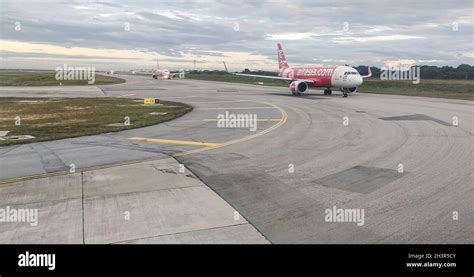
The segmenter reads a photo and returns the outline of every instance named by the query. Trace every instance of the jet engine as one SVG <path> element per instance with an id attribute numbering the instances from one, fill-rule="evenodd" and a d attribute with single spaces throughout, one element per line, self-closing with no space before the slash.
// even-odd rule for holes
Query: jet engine
<path id="1" fill-rule="evenodd" d="M 295 95 L 298 95 L 302 93 L 307 90 L 308 86 L 308 85 L 306 82 L 302 81 L 293 81 L 292 83 L 291 81 L 290 88 L 291 92 Z"/>
<path id="2" fill-rule="evenodd" d="M 341 92 L 346 93 L 352 93 L 356 91 L 357 89 L 357 87 L 352 87 L 354 88 L 341 88 Z"/>

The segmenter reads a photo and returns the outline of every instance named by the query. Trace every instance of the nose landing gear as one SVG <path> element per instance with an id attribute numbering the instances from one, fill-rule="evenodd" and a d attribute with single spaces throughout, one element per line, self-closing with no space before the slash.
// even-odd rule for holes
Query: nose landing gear
<path id="1" fill-rule="evenodd" d="M 345 88 L 343 88 L 341 89 L 342 95 L 342 97 L 346 98 L 347 96 L 348 98 L 348 93 L 350 92 L 349 89 Z"/>
<path id="2" fill-rule="evenodd" d="M 329 89 L 325 89 L 324 91 L 324 95 L 332 95 L 332 93 L 331 89 L 327 88 Z"/>

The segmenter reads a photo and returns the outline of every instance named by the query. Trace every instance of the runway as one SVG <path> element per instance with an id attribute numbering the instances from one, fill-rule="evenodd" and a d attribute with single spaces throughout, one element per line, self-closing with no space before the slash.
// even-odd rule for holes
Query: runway
<path id="1" fill-rule="evenodd" d="M 287 88 L 188 80 L 159 80 L 138 76 L 119 76 L 127 79 L 127 83 L 89 88 L 21 89 L 4 87 L 0 88 L 0 96 L 110 97 L 155 98 L 186 103 L 194 106 L 194 110 L 182 117 L 164 124 L 120 132 L 55 141 L 12 146 L 0 148 L 0 182 L 6 183 L 41 176 L 67 173 L 70 164 L 74 164 L 77 170 L 87 170 L 173 156 L 236 210 L 271 243 L 474 243 L 474 202 L 473 161 L 474 103 L 470 101 L 368 94 L 355 94 L 343 99 L 339 94 L 324 97 L 321 92 L 312 91 L 301 97 L 293 97 Z M 256 131 L 245 128 L 219 128 L 215 121 L 218 115 L 227 112 L 239 114 L 256 114 L 259 120 Z M 334 208 L 361 209 L 365 211 L 364 225 L 359 226 L 351 222 L 326 222 L 325 210 Z"/>

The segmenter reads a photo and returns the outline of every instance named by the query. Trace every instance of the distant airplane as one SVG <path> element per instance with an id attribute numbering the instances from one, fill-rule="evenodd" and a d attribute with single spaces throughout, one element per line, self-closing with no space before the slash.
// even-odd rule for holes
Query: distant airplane
<path id="1" fill-rule="evenodd" d="M 147 75 L 151 74 L 151 76 L 155 79 L 169 79 L 180 78 L 184 78 L 184 70 L 182 70 L 178 72 L 171 72 L 167 69 L 161 69 L 159 68 L 159 64 L 157 64 L 157 69 L 156 69 L 151 72 L 149 71 L 137 70 L 130 72 L 134 75 Z"/>
<path id="2" fill-rule="evenodd" d="M 288 64 L 280 43 L 278 42 L 277 47 L 279 68 L 278 73 L 278 77 L 274 76 L 269 76 L 234 73 L 234 75 L 285 80 L 289 82 L 290 89 L 293 95 L 300 95 L 308 89 L 308 87 L 322 87 L 327 88 L 323 91 L 325 95 L 332 95 L 331 87 L 340 89 L 343 94 L 343 97 L 347 97 L 349 93 L 352 93 L 356 91 L 358 86 L 362 85 L 363 81 L 363 78 L 371 77 L 372 74 L 369 66 L 368 69 L 368 75 L 362 77 L 357 70 L 351 67 L 345 66 L 312 66 L 290 67 Z"/>
<path id="3" fill-rule="evenodd" d="M 156 79 L 160 78 L 161 79 L 167 79 L 182 78 L 181 75 L 182 73 L 183 75 L 184 71 L 178 72 L 171 72 L 167 69 L 157 69 L 152 75 L 153 78 Z"/>
<path id="4" fill-rule="evenodd" d="M 153 78 L 156 79 L 160 78 L 161 79 L 169 79 L 180 78 L 184 78 L 183 73 L 184 75 L 184 70 L 181 70 L 181 72 L 171 72 L 167 69 L 160 69 L 159 62 L 157 59 L 157 68 L 152 75 Z"/>

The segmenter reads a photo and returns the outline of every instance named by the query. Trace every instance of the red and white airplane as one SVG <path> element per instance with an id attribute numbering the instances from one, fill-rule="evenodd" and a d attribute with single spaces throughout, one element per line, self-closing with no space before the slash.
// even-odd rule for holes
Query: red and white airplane
<path id="1" fill-rule="evenodd" d="M 349 93 L 352 93 L 356 91 L 358 86 L 362 85 L 363 79 L 372 75 L 371 72 L 370 67 L 368 67 L 368 75 L 362 77 L 357 70 L 351 67 L 345 66 L 312 66 L 290 67 L 287 62 L 285 55 L 279 42 L 277 45 L 279 69 L 278 72 L 278 77 L 274 76 L 269 76 L 245 74 L 233 73 L 235 75 L 274 79 L 285 80 L 289 82 L 290 89 L 293 95 L 300 95 L 308 89 L 308 87 L 322 87 L 327 88 L 323 91 L 325 95 L 331 95 L 332 93 L 331 88 L 337 88 L 341 90 L 343 97 L 347 97 Z"/>

